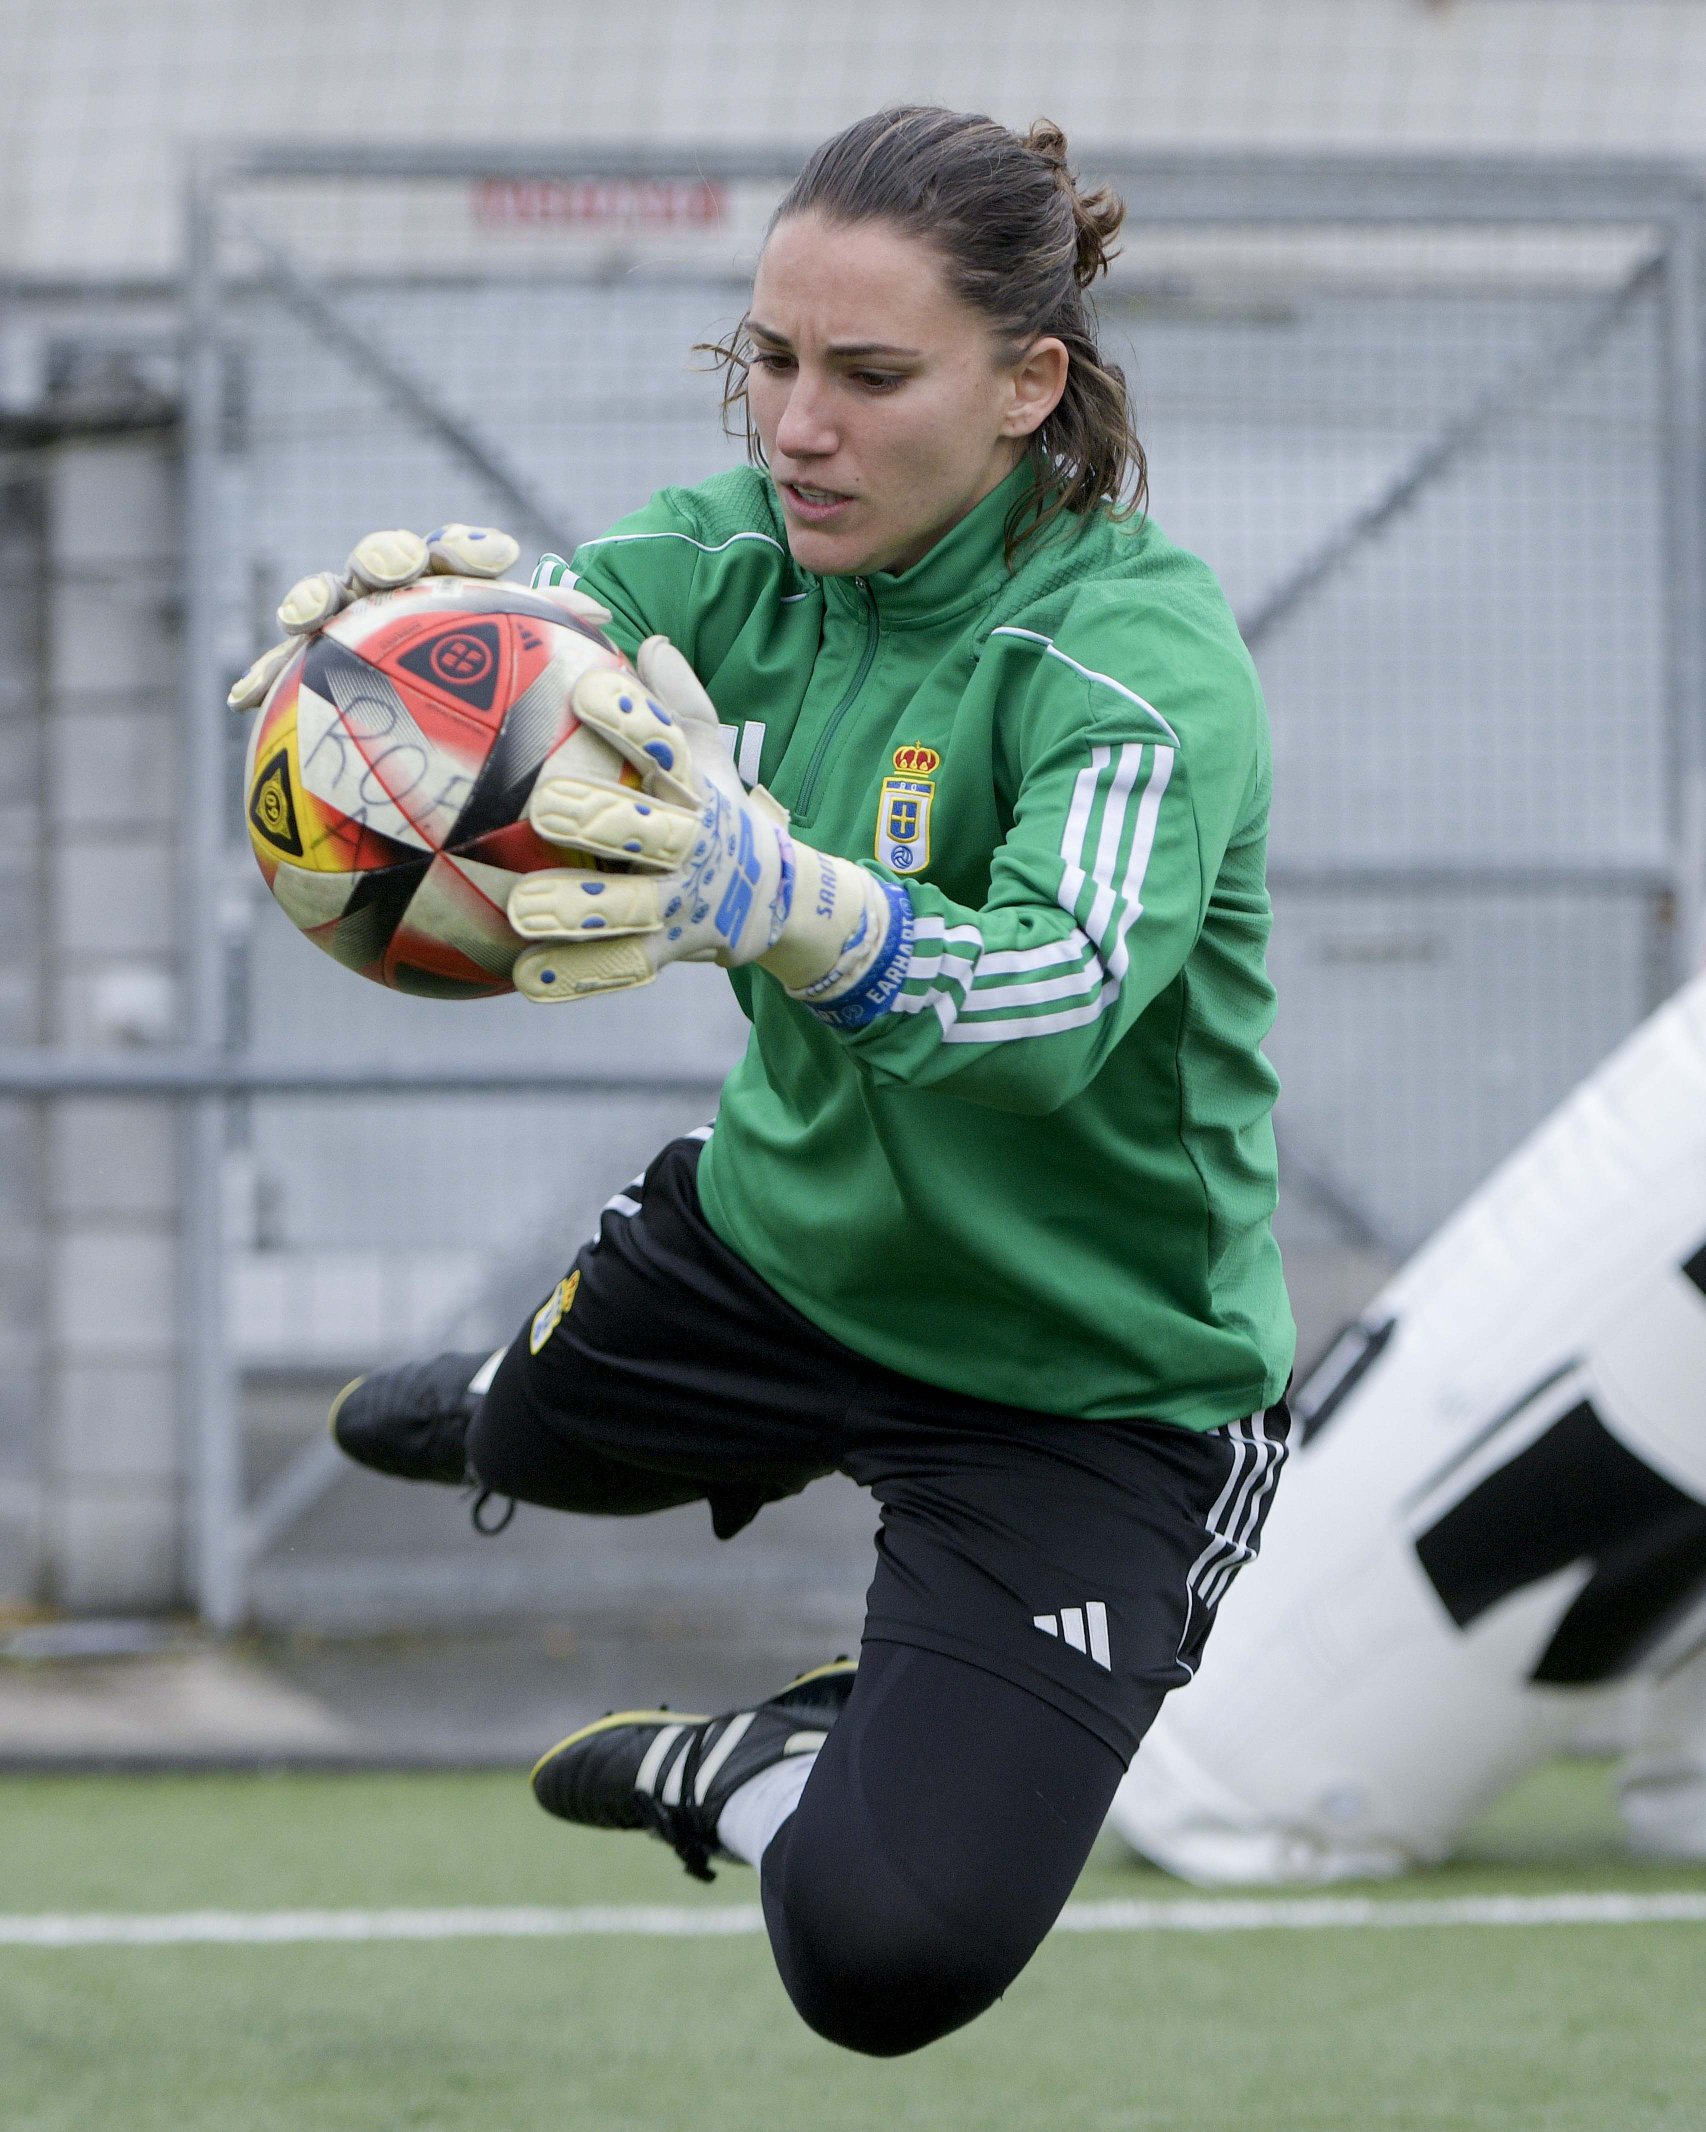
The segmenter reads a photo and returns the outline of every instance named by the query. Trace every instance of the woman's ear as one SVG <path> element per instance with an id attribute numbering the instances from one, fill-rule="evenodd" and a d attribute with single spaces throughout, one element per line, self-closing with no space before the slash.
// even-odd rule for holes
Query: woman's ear
<path id="1" fill-rule="evenodd" d="M 1033 434 L 1056 408 L 1066 387 L 1070 358 L 1065 343 L 1055 336 L 1044 336 L 1032 344 L 1011 372 L 1012 394 L 1002 425 L 1002 435 L 1017 438 Z"/>

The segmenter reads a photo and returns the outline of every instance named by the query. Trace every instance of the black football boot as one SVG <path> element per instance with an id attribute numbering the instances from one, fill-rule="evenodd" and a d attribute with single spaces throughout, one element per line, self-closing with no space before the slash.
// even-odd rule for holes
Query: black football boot
<path id="1" fill-rule="evenodd" d="M 736 1789 L 782 1758 L 819 1749 L 852 1691 L 857 1661 L 842 1658 L 802 1674 L 775 1697 L 752 1708 L 710 1717 L 659 1710 L 614 1712 L 567 1737 L 543 1756 L 532 1772 L 533 1791 L 543 1808 L 560 1818 L 596 1829 L 647 1830 L 671 1846 L 692 1876 L 710 1882 L 715 1876 L 709 1860 L 732 1855 L 719 1847 L 716 1830 L 721 1812 Z"/>
<path id="2" fill-rule="evenodd" d="M 451 1486 L 480 1486 L 467 1461 L 466 1440 L 482 1395 L 472 1387 L 484 1374 L 490 1357 L 485 1353 L 451 1352 L 374 1371 L 354 1380 L 340 1392 L 331 1407 L 328 1423 L 333 1440 L 349 1458 L 387 1476 Z M 482 1515 L 488 1496 L 483 1490 L 472 1508 L 474 1524 L 482 1533 L 500 1531 L 513 1511 L 513 1503 L 501 1517 L 488 1522 Z"/>

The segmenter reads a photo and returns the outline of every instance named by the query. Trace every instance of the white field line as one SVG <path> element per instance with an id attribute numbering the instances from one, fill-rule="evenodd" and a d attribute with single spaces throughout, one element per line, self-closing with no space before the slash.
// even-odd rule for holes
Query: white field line
<path id="1" fill-rule="evenodd" d="M 1102 1932 L 1404 1929 L 1447 1926 L 1623 1925 L 1668 1922 L 1706 1923 L 1706 1893 L 1681 1892 L 1644 1895 L 1598 1892 L 1426 1899 L 1315 1898 L 1146 1902 L 1110 1901 L 1069 1905 L 1057 1921 L 1056 1930 Z"/>
<path id="2" fill-rule="evenodd" d="M 613 1905 L 555 1909 L 538 1907 L 315 1911 L 0 1915 L 0 1946 L 48 1948 L 185 1945 L 273 1945 L 332 1942 L 628 1936 L 686 1938 L 758 1934 L 764 1927 L 758 1905 L 676 1906 Z M 1083 1902 L 1069 1905 L 1056 1925 L 1058 1931 L 1085 1933 L 1221 1932 L 1706 1923 L 1706 1893 L 1592 1893 L 1426 1899 L 1317 1898 Z"/>

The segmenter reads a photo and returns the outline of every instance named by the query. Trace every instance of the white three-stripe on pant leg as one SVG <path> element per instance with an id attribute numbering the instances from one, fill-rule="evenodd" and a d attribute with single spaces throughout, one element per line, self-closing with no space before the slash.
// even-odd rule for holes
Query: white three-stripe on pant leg
<path id="1" fill-rule="evenodd" d="M 1195 1669 L 1182 1655 L 1200 1610 L 1215 1607 L 1240 1567 L 1256 1554 L 1255 1537 L 1288 1449 L 1285 1439 L 1268 1434 L 1266 1409 L 1244 1420 L 1230 1425 L 1224 1435 L 1230 1450 L 1230 1471 L 1204 1525 L 1209 1539 L 1187 1575 L 1187 1616 L 1179 1647 L 1180 1661 L 1188 1674 Z"/>

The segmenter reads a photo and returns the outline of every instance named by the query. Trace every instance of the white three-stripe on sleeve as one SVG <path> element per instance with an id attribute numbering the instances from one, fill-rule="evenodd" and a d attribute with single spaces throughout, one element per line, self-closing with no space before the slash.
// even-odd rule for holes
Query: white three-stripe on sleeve
<path id="1" fill-rule="evenodd" d="M 1074 783 L 1060 848 L 1063 870 L 1057 902 L 1075 922 L 1067 935 L 1029 948 L 984 949 L 981 929 L 975 924 L 946 925 L 939 917 L 919 917 L 907 987 L 895 1004 L 897 1012 L 935 1012 L 947 1043 L 986 1043 L 1047 1034 L 1093 1022 L 1115 1002 L 1129 964 L 1128 935 L 1143 913 L 1143 884 L 1154 848 L 1160 813 L 1176 758 L 1168 744 L 1133 743 L 1095 745 Z"/>

